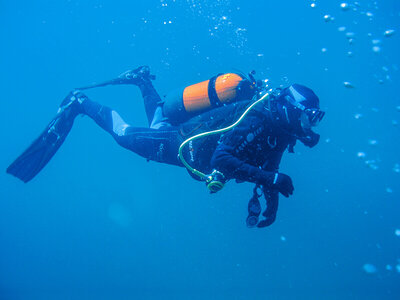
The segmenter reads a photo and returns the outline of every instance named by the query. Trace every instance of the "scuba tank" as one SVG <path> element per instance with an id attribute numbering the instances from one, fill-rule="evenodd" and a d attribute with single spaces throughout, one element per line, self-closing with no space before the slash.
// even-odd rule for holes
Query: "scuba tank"
<path id="1" fill-rule="evenodd" d="M 173 124 L 179 124 L 184 122 L 194 116 L 223 105 L 239 101 L 251 99 L 255 94 L 257 90 L 257 84 L 255 80 L 249 79 L 242 75 L 234 73 L 228 73 L 215 76 L 208 80 L 198 83 L 174 91 L 166 95 L 163 105 L 163 115 L 169 119 Z"/>

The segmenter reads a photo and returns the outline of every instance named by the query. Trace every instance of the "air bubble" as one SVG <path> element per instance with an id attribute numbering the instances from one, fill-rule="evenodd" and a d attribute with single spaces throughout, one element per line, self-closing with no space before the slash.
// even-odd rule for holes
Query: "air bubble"
<path id="1" fill-rule="evenodd" d="M 395 32 L 395 30 L 391 29 L 390 30 L 386 30 L 384 33 L 384 36 L 388 37 L 392 36 Z"/>
<path id="2" fill-rule="evenodd" d="M 363 265 L 363 268 L 366 273 L 371 274 L 375 273 L 377 272 L 377 268 L 372 264 L 367 263 Z"/>
<path id="3" fill-rule="evenodd" d="M 351 89 L 356 87 L 351 83 L 346 81 L 344 82 L 343 83 L 343 84 L 345 87 Z"/>
<path id="4" fill-rule="evenodd" d="M 340 6 L 343 11 L 346 11 L 350 9 L 348 8 L 350 8 L 348 3 L 341 3 Z"/>
<path id="5" fill-rule="evenodd" d="M 378 170 L 379 166 L 378 168 L 378 165 L 377 165 L 375 160 L 368 160 L 364 162 L 366 163 L 365 164 L 370 168 L 373 170 Z"/>
<path id="6" fill-rule="evenodd" d="M 370 139 L 369 141 L 368 139 L 368 144 L 372 146 L 376 146 L 378 143 L 378 141 L 374 139 Z"/>
<path id="7" fill-rule="evenodd" d="M 381 51 L 381 47 L 377 46 L 373 46 L 375 47 L 372 47 L 372 51 L 376 53 L 379 53 Z"/>
<path id="8" fill-rule="evenodd" d="M 357 153 L 357 157 L 362 159 L 366 157 L 366 153 L 365 152 L 361 152 L 361 151 Z"/>

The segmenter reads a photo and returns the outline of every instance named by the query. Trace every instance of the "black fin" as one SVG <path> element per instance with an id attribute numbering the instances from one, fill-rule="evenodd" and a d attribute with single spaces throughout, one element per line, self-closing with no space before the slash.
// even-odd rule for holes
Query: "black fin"
<path id="1" fill-rule="evenodd" d="M 47 164 L 57 151 L 64 141 L 72 127 L 75 116 L 64 110 L 58 113 L 42 133 L 18 158 L 7 168 L 6 172 L 18 178 L 26 183 L 35 177 Z"/>

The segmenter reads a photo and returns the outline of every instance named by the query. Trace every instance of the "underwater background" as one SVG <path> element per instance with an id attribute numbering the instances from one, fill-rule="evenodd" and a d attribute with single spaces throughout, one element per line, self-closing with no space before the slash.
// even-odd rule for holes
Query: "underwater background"
<path id="1" fill-rule="evenodd" d="M 12 1 L 0 0 L 0 77 L 1 93 L 0 222 L 0 299 L 386 299 L 400 299 L 400 95 L 400 1 L 324 1 L 298 0 L 262 1 L 222 0 L 217 1 L 169 0 L 124 1 L 120 0 L 62 0 Z M 5 169 L 41 132 L 55 113 L 61 100 L 73 88 L 113 78 L 122 72 L 142 65 L 149 65 L 157 78 L 154 83 L 161 96 L 177 88 L 205 80 L 221 72 L 257 70 L 257 78 L 269 79 L 271 88 L 298 83 L 312 87 L 327 115 L 316 131 L 322 135 L 319 145 L 312 149 L 297 144 L 294 154 L 285 153 L 280 170 L 293 178 L 295 194 L 288 199 L 281 197 L 277 220 L 270 228 L 246 228 L 247 202 L 252 194 L 253 184 L 231 182 L 219 193 L 210 195 L 203 184 L 193 180 L 184 169 L 150 162 L 120 147 L 90 119 L 78 117 L 64 145 L 41 173 L 27 185 L 5 173 Z M 147 126 L 141 94 L 136 86 L 114 86 L 87 91 L 89 97 L 118 111 L 125 120 L 136 126 Z"/>

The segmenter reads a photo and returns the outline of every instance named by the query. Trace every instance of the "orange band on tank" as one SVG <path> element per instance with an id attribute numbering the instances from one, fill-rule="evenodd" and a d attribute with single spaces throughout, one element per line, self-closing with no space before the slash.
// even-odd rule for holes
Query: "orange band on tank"
<path id="1" fill-rule="evenodd" d="M 208 94 L 208 88 L 209 80 L 186 87 L 184 90 L 183 95 L 183 102 L 186 112 L 190 112 L 202 110 L 210 107 L 211 105 Z"/>
<path id="2" fill-rule="evenodd" d="M 228 73 L 220 76 L 216 79 L 215 85 L 215 89 L 218 97 L 222 104 L 223 103 L 227 103 L 232 101 L 236 99 L 236 90 L 239 84 L 243 79 L 242 77 L 236 74 L 232 73 Z"/>

